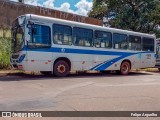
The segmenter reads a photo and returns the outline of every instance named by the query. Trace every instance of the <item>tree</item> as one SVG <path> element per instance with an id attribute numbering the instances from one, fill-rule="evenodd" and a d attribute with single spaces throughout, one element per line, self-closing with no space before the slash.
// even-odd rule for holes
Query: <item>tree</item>
<path id="1" fill-rule="evenodd" d="M 92 17 L 97 18 L 102 20 L 104 17 L 108 20 L 106 24 L 111 26 L 112 27 L 129 30 L 138 31 L 136 32 L 153 33 L 157 33 L 157 35 L 159 35 L 158 33 L 160 33 L 158 29 L 158 28 L 160 24 L 160 0 L 96 0 L 95 2 L 94 0 L 93 9 L 90 11 L 89 16 Z"/>
<path id="2" fill-rule="evenodd" d="M 103 1 L 105 0 L 94 0 L 93 6 L 91 12 L 90 10 L 89 16 L 92 17 L 99 19 L 103 19 L 103 18 L 105 14 L 107 10 L 108 12 L 108 9 L 105 2 Z"/>

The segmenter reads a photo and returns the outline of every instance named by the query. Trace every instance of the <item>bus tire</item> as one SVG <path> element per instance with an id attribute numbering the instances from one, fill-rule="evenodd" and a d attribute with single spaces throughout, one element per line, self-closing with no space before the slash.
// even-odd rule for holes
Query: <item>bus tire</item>
<path id="1" fill-rule="evenodd" d="M 40 71 L 41 74 L 46 75 L 51 75 L 52 72 L 50 71 Z"/>
<path id="2" fill-rule="evenodd" d="M 69 65 L 66 61 L 62 60 L 57 61 L 54 65 L 53 70 L 54 75 L 58 77 L 64 77 L 68 75 L 70 70 Z"/>
<path id="3" fill-rule="evenodd" d="M 123 75 L 128 75 L 129 71 L 130 73 L 131 67 L 131 66 L 129 62 L 125 61 L 121 64 L 120 70 L 120 74 Z"/>
<path id="4" fill-rule="evenodd" d="M 160 68 L 158 68 L 158 69 L 160 73 Z"/>

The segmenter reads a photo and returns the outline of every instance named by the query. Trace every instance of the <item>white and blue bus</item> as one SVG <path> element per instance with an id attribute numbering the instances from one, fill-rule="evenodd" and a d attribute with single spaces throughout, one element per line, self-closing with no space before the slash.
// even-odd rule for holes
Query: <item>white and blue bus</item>
<path id="1" fill-rule="evenodd" d="M 68 75 L 70 71 L 91 71 L 89 70 L 100 71 L 113 70 L 117 71 L 123 75 L 127 75 L 131 69 L 135 69 L 153 67 L 155 66 L 156 56 L 156 47 L 155 36 L 153 35 L 146 34 L 130 31 L 104 27 L 100 26 L 92 25 L 70 21 L 47 17 L 30 14 L 26 14 L 18 17 L 14 22 L 12 28 L 12 46 L 11 65 L 16 69 L 21 69 L 27 71 L 39 71 L 44 74 L 53 74 L 60 77 Z"/>
<path id="2" fill-rule="evenodd" d="M 156 40 L 156 52 L 157 56 L 156 61 L 156 66 L 154 67 L 158 68 L 159 72 L 160 70 L 160 38 Z"/>

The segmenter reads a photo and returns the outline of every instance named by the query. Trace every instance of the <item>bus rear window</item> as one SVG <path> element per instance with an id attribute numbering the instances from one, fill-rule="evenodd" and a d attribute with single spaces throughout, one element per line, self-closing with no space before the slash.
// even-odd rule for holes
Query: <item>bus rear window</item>
<path id="1" fill-rule="evenodd" d="M 54 42 L 55 44 L 66 45 L 72 45 L 72 28 L 69 26 L 57 24 L 54 24 L 53 27 L 53 34 Z"/>
<path id="2" fill-rule="evenodd" d="M 143 37 L 145 38 L 142 39 L 143 47 L 143 51 L 154 51 L 154 39 L 150 38 Z"/>
<path id="3" fill-rule="evenodd" d="M 112 34 L 110 32 L 100 31 L 96 30 L 95 33 L 95 38 L 94 43 L 95 41 L 95 47 L 100 48 L 112 48 Z"/>
<path id="4" fill-rule="evenodd" d="M 89 29 L 83 28 L 74 27 L 73 30 L 74 44 L 74 45 L 78 46 L 82 46 L 91 47 L 93 46 L 93 30 Z"/>
<path id="5" fill-rule="evenodd" d="M 127 49 L 128 47 L 128 43 L 127 39 L 128 41 L 128 36 L 125 34 L 114 33 L 113 36 L 113 44 L 115 49 Z"/>
<path id="6" fill-rule="evenodd" d="M 142 50 L 142 46 L 141 37 L 140 36 L 136 36 L 130 35 L 129 38 L 129 49 L 131 50 L 135 50 L 139 51 Z"/>

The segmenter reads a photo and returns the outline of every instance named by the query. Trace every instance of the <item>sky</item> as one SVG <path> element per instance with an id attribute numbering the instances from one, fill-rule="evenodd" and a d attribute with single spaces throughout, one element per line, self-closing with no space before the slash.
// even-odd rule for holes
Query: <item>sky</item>
<path id="1" fill-rule="evenodd" d="M 24 0 L 26 5 L 27 4 L 38 6 L 41 6 L 53 9 L 55 9 L 63 11 L 72 13 L 84 16 L 87 16 L 87 14 L 92 8 L 93 3 L 92 1 L 94 0 Z M 13 1 L 17 2 L 19 0 L 10 0 Z"/>

